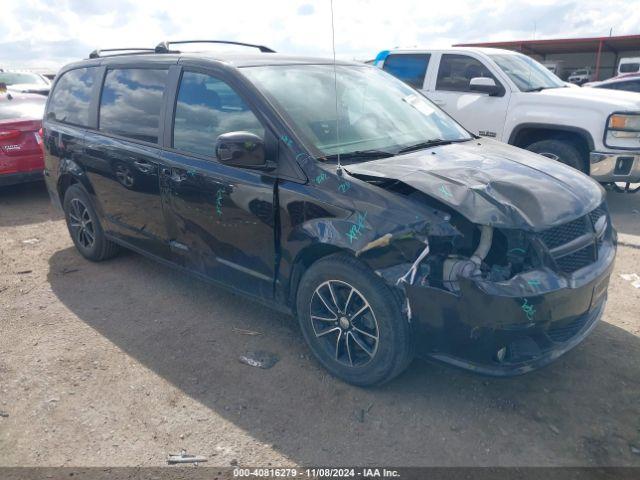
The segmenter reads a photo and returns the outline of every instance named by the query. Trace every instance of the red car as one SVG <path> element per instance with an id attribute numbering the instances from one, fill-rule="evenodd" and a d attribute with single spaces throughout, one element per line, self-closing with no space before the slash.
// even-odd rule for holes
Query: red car
<path id="1" fill-rule="evenodd" d="M 3 93 L 0 96 L 0 186 L 3 186 L 32 181 L 41 179 L 44 166 L 40 132 L 46 97 L 37 94 Z"/>

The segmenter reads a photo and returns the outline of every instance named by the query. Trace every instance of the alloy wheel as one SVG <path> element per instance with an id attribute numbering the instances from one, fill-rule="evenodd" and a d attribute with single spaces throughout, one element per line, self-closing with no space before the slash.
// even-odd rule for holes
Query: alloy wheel
<path id="1" fill-rule="evenodd" d="M 348 283 L 337 280 L 330 280 L 323 283 L 316 288 L 310 301 L 310 317 L 313 331 L 327 353 L 340 363 L 350 367 L 363 366 L 369 363 L 375 356 L 379 342 L 379 329 L 375 315 L 369 303 L 362 293 Z"/>
<path id="2" fill-rule="evenodd" d="M 87 249 L 92 248 L 95 242 L 95 233 L 93 221 L 85 204 L 79 198 L 73 198 L 70 203 L 69 220 L 69 224 L 72 234 L 80 245 Z"/>

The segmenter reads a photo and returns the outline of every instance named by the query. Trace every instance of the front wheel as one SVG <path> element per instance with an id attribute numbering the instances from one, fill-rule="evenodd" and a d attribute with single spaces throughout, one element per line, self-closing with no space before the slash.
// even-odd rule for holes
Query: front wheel
<path id="1" fill-rule="evenodd" d="M 321 259 L 310 267 L 301 279 L 297 297 L 297 315 L 304 338 L 318 361 L 333 375 L 349 383 L 361 386 L 381 384 L 390 380 L 402 372 L 412 360 L 412 353 L 409 322 L 402 316 L 400 303 L 389 287 L 362 263 L 346 254 L 337 254 Z"/>
<path id="2" fill-rule="evenodd" d="M 527 146 L 526 149 L 570 166 L 584 173 L 587 173 L 586 164 L 580 151 L 576 146 L 569 142 L 563 140 L 553 139 L 549 139 L 536 142 Z"/>

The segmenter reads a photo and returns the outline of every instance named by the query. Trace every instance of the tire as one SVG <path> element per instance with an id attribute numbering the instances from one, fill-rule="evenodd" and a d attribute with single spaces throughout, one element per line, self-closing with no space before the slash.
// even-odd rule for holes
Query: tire
<path id="1" fill-rule="evenodd" d="M 551 139 L 547 139 L 536 142 L 526 147 L 527 150 L 537 153 L 565 164 L 585 173 L 587 172 L 585 163 L 579 149 L 573 144 L 565 140 Z"/>
<path id="2" fill-rule="evenodd" d="M 411 362 L 413 354 L 409 323 L 403 316 L 399 300 L 389 287 L 365 265 L 351 256 L 344 254 L 335 254 L 318 260 L 306 271 L 299 284 L 296 302 L 297 317 L 305 340 L 316 358 L 330 373 L 346 382 L 359 386 L 370 386 L 385 383 L 401 373 Z"/>
<path id="3" fill-rule="evenodd" d="M 85 190 L 78 184 L 73 184 L 67 190 L 64 197 L 63 206 L 67 226 L 71 237 L 78 251 L 87 259 L 96 262 L 108 259 L 116 255 L 120 247 L 106 238 L 94 208 Z"/>

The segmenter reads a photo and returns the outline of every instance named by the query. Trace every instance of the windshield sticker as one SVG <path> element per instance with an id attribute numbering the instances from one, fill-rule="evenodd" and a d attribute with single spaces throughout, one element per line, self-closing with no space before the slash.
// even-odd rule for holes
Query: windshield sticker
<path id="1" fill-rule="evenodd" d="M 367 212 L 366 211 L 362 214 L 358 212 L 356 216 L 356 222 L 350 228 L 346 235 L 349 239 L 350 243 L 353 243 L 353 241 L 358 239 L 361 236 L 362 232 L 365 228 L 364 224 L 366 219 Z"/>
<path id="2" fill-rule="evenodd" d="M 434 114 L 435 110 L 429 105 L 427 101 L 420 98 L 416 94 L 412 94 L 408 96 L 403 98 L 402 100 L 407 103 L 415 109 L 421 113 L 428 116 Z"/>

